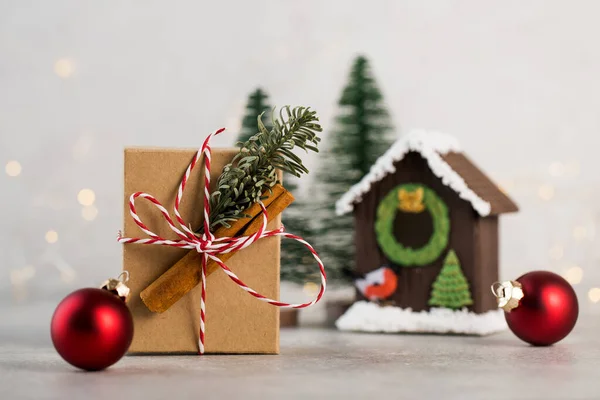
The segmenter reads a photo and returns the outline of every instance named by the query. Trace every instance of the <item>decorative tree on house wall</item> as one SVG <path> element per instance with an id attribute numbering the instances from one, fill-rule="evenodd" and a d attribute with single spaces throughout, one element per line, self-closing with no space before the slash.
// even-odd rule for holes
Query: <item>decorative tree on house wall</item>
<path id="1" fill-rule="evenodd" d="M 242 120 L 242 124 L 240 134 L 238 138 L 239 142 L 245 142 L 253 135 L 257 133 L 257 117 L 264 112 L 263 122 L 268 130 L 270 130 L 272 126 L 271 115 L 272 109 L 268 102 L 268 94 L 260 88 L 258 88 L 249 95 L 246 107 L 246 112 Z"/>
<path id="2" fill-rule="evenodd" d="M 373 164 L 388 148 L 394 139 L 388 112 L 384 105 L 382 93 L 377 86 L 366 58 L 361 56 L 355 60 L 350 73 L 349 81 L 343 90 L 338 103 L 342 111 L 336 119 L 336 128 L 328 134 L 326 149 L 319 155 L 320 164 L 316 176 L 316 184 L 318 196 L 314 198 L 315 219 L 318 223 L 317 233 L 320 243 L 319 250 L 327 266 L 328 276 L 333 280 L 348 277 L 344 272 L 350 269 L 354 258 L 353 229 L 353 219 L 351 215 L 339 216 L 335 215 L 335 202 L 354 184 L 367 174 Z"/>
<path id="3" fill-rule="evenodd" d="M 313 257 L 306 251 L 305 247 L 296 241 L 283 239 L 281 249 L 281 280 L 302 283 L 311 278 L 318 279 L 318 274 L 315 270 Z M 294 195 L 295 201 L 282 213 L 282 221 L 287 231 L 299 236 L 310 242 L 311 228 L 306 217 L 309 213 L 306 209 L 306 204 L 303 200 L 298 187 L 295 181 L 295 177 L 289 174 L 285 174 L 283 179 L 285 188 Z M 246 113 L 242 121 L 242 128 L 238 138 L 238 142 L 244 142 L 257 133 L 257 119 L 263 112 L 262 121 L 267 129 L 271 130 L 271 108 L 267 103 L 268 95 L 259 88 L 250 94 L 246 108 Z"/>
<path id="4" fill-rule="evenodd" d="M 463 273 L 457 256 L 454 250 L 450 250 L 445 260 L 442 268 L 433 285 L 429 305 L 453 309 L 459 309 L 473 304 L 472 298 L 470 292 L 469 285 Z"/>

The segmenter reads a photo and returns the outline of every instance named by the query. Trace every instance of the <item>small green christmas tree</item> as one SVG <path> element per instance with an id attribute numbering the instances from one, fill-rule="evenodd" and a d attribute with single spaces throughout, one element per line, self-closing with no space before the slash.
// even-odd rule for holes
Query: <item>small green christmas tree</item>
<path id="1" fill-rule="evenodd" d="M 336 216 L 335 203 L 348 189 L 368 173 L 373 164 L 389 147 L 394 140 L 393 129 L 383 100 L 383 96 L 374 78 L 366 58 L 361 56 L 354 61 L 347 84 L 344 88 L 338 102 L 341 113 L 337 116 L 335 128 L 327 134 L 325 149 L 320 152 L 319 159 L 320 163 L 316 175 L 315 187 L 310 190 L 316 195 L 310 198 L 314 203 L 313 208 L 316 212 L 310 215 L 318 222 L 316 233 L 318 239 L 318 250 L 327 268 L 328 277 L 330 281 L 350 279 L 344 271 L 353 270 L 355 245 L 353 241 L 353 215 Z"/>
<path id="2" fill-rule="evenodd" d="M 299 283 L 304 283 L 308 281 L 317 281 L 319 276 L 318 268 L 316 262 L 306 247 L 297 241 L 288 239 L 282 239 L 281 250 L 281 279 L 285 281 Z M 295 178 L 287 173 L 283 181 L 284 187 L 294 195 L 295 201 L 282 213 L 282 223 L 284 224 L 286 231 L 301 237 L 310 243 L 314 243 L 312 236 L 313 231 L 310 222 L 308 205 L 301 194 L 295 182 Z"/>
<path id="3" fill-rule="evenodd" d="M 246 113 L 242 120 L 242 124 L 238 140 L 241 142 L 245 142 L 252 136 L 258 132 L 257 123 L 257 117 L 262 113 L 264 113 L 262 120 L 266 128 L 270 131 L 272 126 L 272 122 L 271 115 L 272 109 L 268 102 L 268 95 L 260 88 L 258 88 L 249 95 L 246 107 Z"/>
<path id="4" fill-rule="evenodd" d="M 468 283 L 461 269 L 460 263 L 454 250 L 450 250 L 445 260 L 442 268 L 433 285 L 429 305 L 453 309 L 460 309 L 473 303 L 470 292 Z"/>
<path id="5" fill-rule="evenodd" d="M 302 283 L 312 278 L 317 279 L 319 275 L 315 260 L 307 249 L 301 244 L 296 241 L 288 239 L 283 239 L 281 249 L 281 280 Z M 306 204 L 300 195 L 294 176 L 290 174 L 284 174 L 283 183 L 286 189 L 294 195 L 295 201 L 282 213 L 282 221 L 285 226 L 286 231 L 301 237 L 311 243 L 311 229 L 307 216 L 310 212 L 306 210 Z M 238 138 L 239 143 L 247 140 L 258 131 L 257 124 L 257 117 L 264 112 L 262 122 L 269 131 L 272 127 L 271 120 L 271 107 L 266 103 L 268 96 L 260 88 L 250 94 L 245 115 L 242 121 L 242 129 Z"/>

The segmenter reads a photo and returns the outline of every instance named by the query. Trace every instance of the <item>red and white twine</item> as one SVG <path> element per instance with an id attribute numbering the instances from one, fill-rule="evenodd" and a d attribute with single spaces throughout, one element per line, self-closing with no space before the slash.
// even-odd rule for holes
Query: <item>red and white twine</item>
<path id="1" fill-rule="evenodd" d="M 118 242 L 124 244 L 138 244 L 161 245 L 180 248 L 193 249 L 202 254 L 201 277 L 202 286 L 200 311 L 199 354 L 204 354 L 205 348 L 206 283 L 206 268 L 209 259 L 215 261 L 230 279 L 242 289 L 259 300 L 281 308 L 306 308 L 318 302 L 322 297 L 326 288 L 326 275 L 323 264 L 317 253 L 311 245 L 300 237 L 286 232 L 283 226 L 274 230 L 267 230 L 267 210 L 261 202 L 263 224 L 256 233 L 248 236 L 216 238 L 210 231 L 210 199 L 209 188 L 210 184 L 211 152 L 210 141 L 212 137 L 224 131 L 223 127 L 207 137 L 201 148 L 196 154 L 186 170 L 178 189 L 174 207 L 175 218 L 180 228 L 175 225 L 169 213 L 156 198 L 149 194 L 141 192 L 137 192 L 131 195 L 129 205 L 131 217 L 148 238 L 125 238 L 119 233 Z M 249 246 L 260 239 L 272 236 L 280 236 L 298 241 L 308 249 L 318 263 L 321 277 L 321 287 L 315 299 L 309 302 L 300 304 L 289 304 L 268 298 L 249 287 L 219 259 L 219 255 L 240 250 Z M 201 236 L 193 232 L 188 226 L 179 213 L 179 208 L 186 184 L 193 169 L 204 154 L 204 232 Z M 168 240 L 157 235 L 146 226 L 136 212 L 135 201 L 138 197 L 146 199 L 152 203 L 162 214 L 171 230 L 177 234 L 180 240 Z"/>

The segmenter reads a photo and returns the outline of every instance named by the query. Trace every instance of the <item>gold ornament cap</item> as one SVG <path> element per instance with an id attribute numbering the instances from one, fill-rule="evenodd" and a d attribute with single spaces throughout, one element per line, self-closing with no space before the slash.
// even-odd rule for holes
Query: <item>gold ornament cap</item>
<path id="1" fill-rule="evenodd" d="M 524 296 L 521 284 L 517 281 L 507 281 L 503 282 L 498 282 L 494 283 L 491 287 L 492 292 L 497 299 L 498 307 L 509 313 L 510 311 L 519 306 L 521 300 Z"/>
<path id="2" fill-rule="evenodd" d="M 119 297 L 122 301 L 126 302 L 130 293 L 130 288 L 125 284 L 129 279 L 129 275 L 128 271 L 123 271 L 116 279 L 114 278 L 109 279 L 102 284 L 101 289 L 106 290 Z"/>

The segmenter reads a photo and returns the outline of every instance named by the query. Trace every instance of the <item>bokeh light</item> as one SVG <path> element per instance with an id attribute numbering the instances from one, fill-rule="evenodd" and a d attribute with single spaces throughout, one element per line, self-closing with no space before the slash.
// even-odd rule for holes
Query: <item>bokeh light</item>
<path id="1" fill-rule="evenodd" d="M 21 164 L 17 161 L 12 160 L 14 161 L 9 161 L 6 165 L 5 170 L 7 175 L 12 177 L 16 177 L 20 175 L 22 170 Z"/>
<path id="2" fill-rule="evenodd" d="M 598 303 L 600 300 L 600 288 L 593 288 L 589 290 L 588 295 L 589 300 L 593 303 Z"/>
<path id="3" fill-rule="evenodd" d="M 58 234 L 57 232 L 53 230 L 49 230 L 45 235 L 45 239 L 48 243 L 52 244 L 57 242 L 58 240 Z"/>
<path id="4" fill-rule="evenodd" d="M 583 270 L 581 267 L 577 266 L 572 266 L 565 271 L 564 277 L 569 283 L 573 285 L 578 284 L 582 281 L 583 274 Z"/>
<path id="5" fill-rule="evenodd" d="M 313 282 L 306 282 L 303 287 L 303 292 L 308 295 L 313 296 L 317 293 L 318 293 L 319 287 L 319 285 Z"/>
<path id="6" fill-rule="evenodd" d="M 543 185 L 538 188 L 538 195 L 541 199 L 545 201 L 549 201 L 553 199 L 554 197 L 554 186 L 550 185 Z"/>
<path id="7" fill-rule="evenodd" d="M 54 69 L 54 73 L 61 78 L 66 79 L 72 76 L 75 70 L 75 67 L 73 61 L 67 58 L 61 58 L 55 62 Z"/>
<path id="8" fill-rule="evenodd" d="M 78 194 L 77 198 L 79 203 L 84 206 L 90 206 L 94 204 L 95 200 L 95 194 L 93 190 L 89 189 L 85 188 L 87 189 L 81 189 Z"/>
<path id="9" fill-rule="evenodd" d="M 538 189 L 538 196 L 544 201 L 550 201 L 554 197 L 555 193 L 554 187 L 552 185 L 544 184 L 545 185 L 541 185 Z"/>

